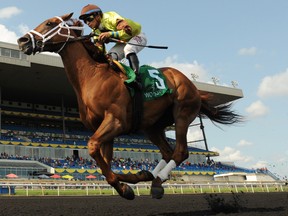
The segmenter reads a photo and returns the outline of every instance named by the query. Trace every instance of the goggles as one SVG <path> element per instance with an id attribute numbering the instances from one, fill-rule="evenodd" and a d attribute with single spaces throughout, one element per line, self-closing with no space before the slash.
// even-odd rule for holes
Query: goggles
<path id="1" fill-rule="evenodd" d="M 95 15 L 89 15 L 91 16 L 87 16 L 87 17 L 83 19 L 84 23 L 87 24 L 93 21 L 95 17 Z"/>

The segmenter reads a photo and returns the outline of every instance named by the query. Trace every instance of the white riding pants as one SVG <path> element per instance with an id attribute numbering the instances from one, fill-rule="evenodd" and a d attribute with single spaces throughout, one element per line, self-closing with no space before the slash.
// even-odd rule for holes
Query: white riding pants
<path id="1" fill-rule="evenodd" d="M 135 36 L 128 41 L 130 43 L 142 45 L 142 46 L 133 45 L 129 44 L 116 43 L 109 51 L 108 53 L 111 54 L 112 58 L 119 61 L 125 58 L 128 54 L 133 53 L 139 53 L 144 47 L 147 43 L 147 39 L 145 33 L 141 33 L 136 36 Z"/>

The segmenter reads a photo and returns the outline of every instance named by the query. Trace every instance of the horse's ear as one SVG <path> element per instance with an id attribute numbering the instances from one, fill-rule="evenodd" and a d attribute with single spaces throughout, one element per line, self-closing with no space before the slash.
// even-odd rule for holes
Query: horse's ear
<path id="1" fill-rule="evenodd" d="M 66 21 L 67 20 L 68 20 L 72 17 L 74 13 L 72 12 L 73 13 L 63 15 L 62 18 L 62 19 Z"/>

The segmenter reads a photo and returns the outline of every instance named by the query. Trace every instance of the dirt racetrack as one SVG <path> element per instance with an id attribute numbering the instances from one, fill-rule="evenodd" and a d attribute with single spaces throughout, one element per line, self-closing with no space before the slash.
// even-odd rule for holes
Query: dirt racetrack
<path id="1" fill-rule="evenodd" d="M 0 196 L 0 215 L 3 216 L 41 216 L 93 216 L 172 216 L 176 215 L 178 216 L 231 215 L 236 216 L 241 215 L 266 216 L 270 215 L 277 216 L 288 216 L 288 193 L 284 192 L 274 193 L 269 193 L 213 194 L 176 195 L 165 195 L 161 200 L 153 199 L 149 196 L 145 196 L 135 197 L 134 201 L 129 201 L 117 196 L 103 196 L 71 197 L 67 196 L 63 197 L 46 196 L 42 197 L 29 197 L 7 196 Z"/>

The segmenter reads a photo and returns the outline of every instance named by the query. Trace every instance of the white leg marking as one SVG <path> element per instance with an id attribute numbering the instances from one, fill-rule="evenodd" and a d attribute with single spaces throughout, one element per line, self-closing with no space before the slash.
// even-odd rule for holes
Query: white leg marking
<path id="1" fill-rule="evenodd" d="M 159 163 L 157 165 L 152 172 L 152 174 L 154 177 L 155 178 L 156 178 L 158 174 L 162 169 L 163 168 L 167 165 L 166 161 L 163 159 L 161 159 Z"/>
<path id="2" fill-rule="evenodd" d="M 168 178 L 169 173 L 176 167 L 176 164 L 174 160 L 170 160 L 168 164 L 158 173 L 158 177 L 163 181 L 167 180 Z"/>

